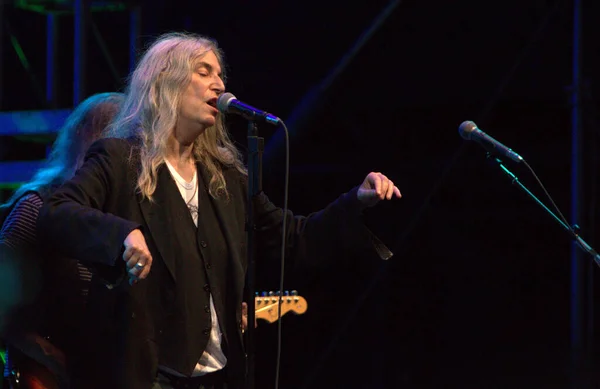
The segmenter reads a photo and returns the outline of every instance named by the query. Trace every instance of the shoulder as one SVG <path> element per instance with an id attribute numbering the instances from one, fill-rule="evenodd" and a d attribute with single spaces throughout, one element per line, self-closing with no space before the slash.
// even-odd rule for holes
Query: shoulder
<path id="1" fill-rule="evenodd" d="M 19 197 L 13 199 L 9 200 L 11 201 L 0 206 L 0 228 L 16 208 L 20 213 L 22 210 L 26 211 L 37 210 L 43 205 L 43 201 L 46 192 L 45 188 L 40 188 L 36 189 L 30 189 L 24 190 L 20 195 L 14 194 Z"/>
<path id="2" fill-rule="evenodd" d="M 112 138 L 103 138 L 93 143 L 88 150 L 84 159 L 84 163 L 93 160 L 93 164 L 99 164 L 110 171 L 122 173 L 125 172 L 134 173 L 138 170 L 140 158 L 140 143 L 132 139 Z"/>
<path id="3" fill-rule="evenodd" d="M 224 147 L 219 147 L 218 150 L 220 154 L 221 160 L 220 165 L 225 178 L 228 183 L 232 182 L 239 183 L 244 185 L 247 180 L 247 175 L 241 172 L 238 168 L 238 156 L 236 155 L 230 150 Z"/>
<path id="4" fill-rule="evenodd" d="M 222 168 L 222 172 L 228 187 L 228 188 L 232 186 L 238 187 L 242 188 L 242 189 L 246 187 L 248 178 L 246 174 L 242 173 L 237 167 L 229 165 L 223 165 Z"/>
<path id="5" fill-rule="evenodd" d="M 33 230 L 41 208 L 44 202 L 39 193 L 31 191 L 33 192 L 27 192 L 17 200 L 11 208 L 6 209 L 7 213 L 6 217 L 2 224 L 2 228 L 0 230 L 0 242 L 8 239 L 6 235 L 11 233 L 10 231 L 16 232 L 17 230 L 20 240 L 29 234 L 24 233 L 31 230 Z"/>
<path id="6" fill-rule="evenodd" d="M 135 144 L 133 140 L 128 139 L 116 138 L 104 138 L 96 141 L 91 145 L 87 153 L 86 159 L 92 156 L 97 155 L 107 155 L 113 157 L 126 157 L 128 158 L 134 148 Z"/>
<path id="7" fill-rule="evenodd" d="M 21 207 L 26 208 L 40 208 L 43 204 L 43 198 L 41 194 L 35 191 L 29 191 L 24 194 L 20 199 L 18 199 L 15 205 L 15 208 Z"/>
<path id="8" fill-rule="evenodd" d="M 13 215 L 17 213 L 30 213 L 35 212 L 36 214 L 38 209 L 42 207 L 44 201 L 42 195 L 36 191 L 31 190 L 26 192 L 20 197 L 16 199 L 12 206 L 5 208 L 9 215 Z"/>
<path id="9" fill-rule="evenodd" d="M 36 192 L 26 192 L 22 197 L 17 200 L 11 210 L 6 219 L 6 223 L 9 224 L 11 220 L 18 219 L 20 220 L 29 219 L 35 220 L 37 217 L 40 209 L 43 205 L 43 200 L 40 194 Z"/>

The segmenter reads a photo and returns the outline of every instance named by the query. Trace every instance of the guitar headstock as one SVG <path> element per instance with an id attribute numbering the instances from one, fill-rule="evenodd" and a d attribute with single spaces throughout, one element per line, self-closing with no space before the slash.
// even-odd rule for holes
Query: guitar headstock
<path id="1" fill-rule="evenodd" d="M 306 312 L 307 308 L 307 304 L 306 299 L 298 295 L 297 291 L 294 290 L 290 292 L 286 291 L 283 296 L 279 296 L 279 292 L 264 292 L 260 295 L 257 294 L 255 298 L 255 317 L 258 319 L 262 319 L 272 323 L 278 320 L 279 315 L 279 311 L 281 311 L 280 317 L 291 311 L 296 314 L 302 314 Z"/>

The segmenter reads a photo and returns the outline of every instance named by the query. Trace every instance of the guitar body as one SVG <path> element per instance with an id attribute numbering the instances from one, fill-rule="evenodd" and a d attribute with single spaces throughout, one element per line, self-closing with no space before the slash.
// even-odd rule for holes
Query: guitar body
<path id="1" fill-rule="evenodd" d="M 29 358 L 23 358 L 19 362 L 19 366 L 14 369 L 9 380 L 10 389 L 60 389 L 60 386 L 55 376 L 48 368 Z"/>

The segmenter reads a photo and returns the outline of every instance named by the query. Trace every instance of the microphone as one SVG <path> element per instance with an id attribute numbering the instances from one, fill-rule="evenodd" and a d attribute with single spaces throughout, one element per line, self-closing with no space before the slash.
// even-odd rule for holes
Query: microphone
<path id="1" fill-rule="evenodd" d="M 224 93 L 217 98 L 217 109 L 223 113 L 231 113 L 240 115 L 249 120 L 261 119 L 270 124 L 274 125 L 278 125 L 281 120 L 275 116 L 246 104 L 240 101 L 231 93 Z"/>
<path id="2" fill-rule="evenodd" d="M 523 161 L 523 158 L 518 154 L 481 130 L 477 126 L 473 121 L 464 121 L 459 127 L 459 135 L 466 140 L 473 140 L 477 142 L 490 152 L 495 152 L 501 155 L 509 158 L 518 163 Z"/>

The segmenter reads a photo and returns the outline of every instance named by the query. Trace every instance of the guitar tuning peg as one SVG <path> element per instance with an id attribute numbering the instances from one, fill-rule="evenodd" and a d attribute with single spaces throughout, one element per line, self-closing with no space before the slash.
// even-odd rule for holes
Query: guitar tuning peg
<path id="1" fill-rule="evenodd" d="M 255 292 L 255 297 L 259 297 L 259 292 Z"/>
<path id="2" fill-rule="evenodd" d="M 280 294 L 281 294 L 279 290 L 277 290 L 275 294 L 277 295 L 275 296 L 280 296 Z"/>
<path id="3" fill-rule="evenodd" d="M 266 297 L 267 296 L 267 292 L 265 291 L 264 290 L 261 294 L 262 297 Z"/>
<path id="4" fill-rule="evenodd" d="M 298 296 L 298 291 L 296 290 L 292 290 L 291 292 L 292 296 Z"/>
<path id="5" fill-rule="evenodd" d="M 274 294 L 274 292 L 273 291 L 269 291 L 268 295 L 269 293 L 269 296 L 273 296 Z"/>
<path id="6" fill-rule="evenodd" d="M 290 294 L 290 293 L 287 289 L 285 292 L 285 296 L 289 296 Z"/>

